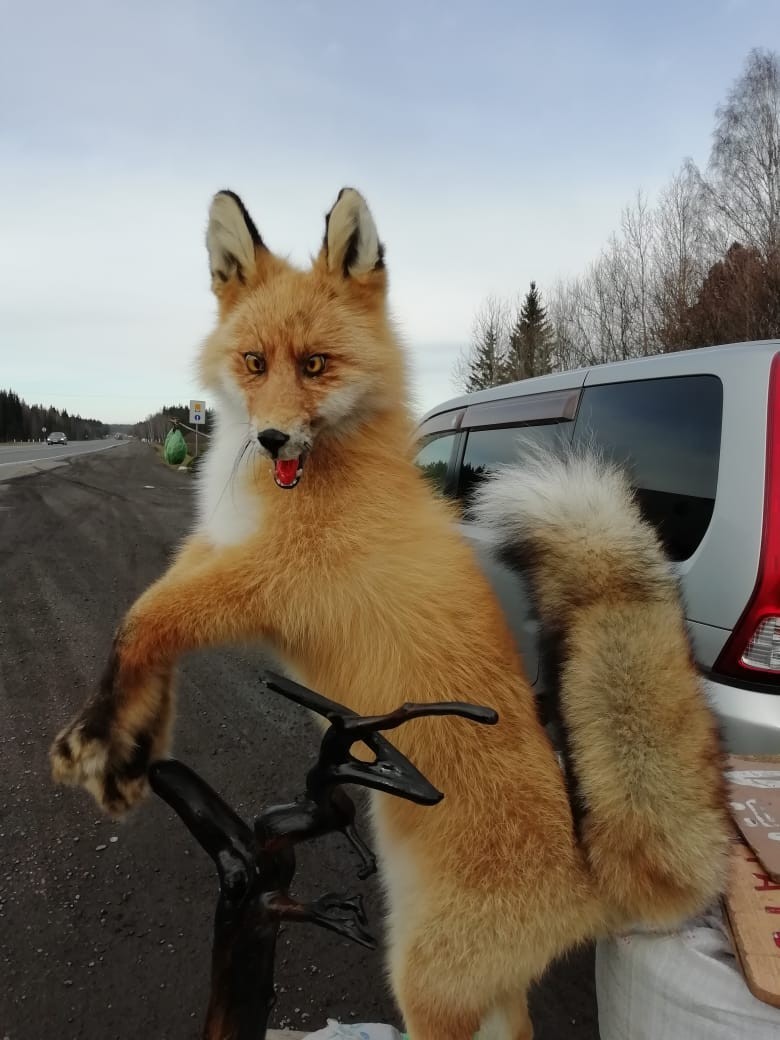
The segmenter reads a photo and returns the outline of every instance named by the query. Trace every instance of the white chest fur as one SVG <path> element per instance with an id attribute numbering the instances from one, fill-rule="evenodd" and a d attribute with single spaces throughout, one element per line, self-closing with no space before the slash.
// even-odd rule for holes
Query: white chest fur
<path id="1" fill-rule="evenodd" d="M 249 428 L 246 423 L 232 422 L 228 419 L 216 421 L 212 442 L 199 475 L 198 498 L 198 528 L 216 545 L 238 544 L 257 532 L 262 519 L 262 506 L 259 497 L 252 492 L 246 481 L 252 465 L 251 447 L 244 453 Z"/>

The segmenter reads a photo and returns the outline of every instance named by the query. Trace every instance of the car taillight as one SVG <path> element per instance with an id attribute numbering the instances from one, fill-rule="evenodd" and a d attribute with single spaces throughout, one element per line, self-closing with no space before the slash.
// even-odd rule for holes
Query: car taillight
<path id="1" fill-rule="evenodd" d="M 722 651 L 714 668 L 715 672 L 760 682 L 780 683 L 780 354 L 776 354 L 772 361 L 769 380 L 763 525 L 758 573 L 754 590 L 746 608 Z"/>
<path id="2" fill-rule="evenodd" d="M 776 672 L 780 672 L 780 617 L 771 617 L 762 621 L 754 633 L 741 657 L 740 661 L 744 666 Z"/>

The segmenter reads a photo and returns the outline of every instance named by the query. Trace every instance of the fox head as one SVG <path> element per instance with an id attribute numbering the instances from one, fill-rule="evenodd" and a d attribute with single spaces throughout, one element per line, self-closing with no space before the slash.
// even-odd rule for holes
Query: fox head
<path id="1" fill-rule="evenodd" d="M 218 302 L 219 324 L 204 344 L 200 361 L 202 380 L 217 397 L 219 421 L 246 423 L 248 444 L 272 461 L 276 485 L 287 488 L 297 485 L 310 452 L 323 449 L 389 409 L 405 408 L 403 357 L 389 324 L 386 307 L 387 281 L 382 245 L 366 202 L 356 190 L 344 188 L 326 217 L 322 246 L 308 270 L 297 269 L 268 248 L 238 195 L 222 190 L 212 199 L 206 236 L 212 287 Z"/>

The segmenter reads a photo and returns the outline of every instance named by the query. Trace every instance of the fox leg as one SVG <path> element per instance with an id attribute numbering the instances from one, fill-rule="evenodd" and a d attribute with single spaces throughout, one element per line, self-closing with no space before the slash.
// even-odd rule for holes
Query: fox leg
<path id="1" fill-rule="evenodd" d="M 525 995 L 519 992 L 514 997 L 504 999 L 496 1004 L 491 1012 L 484 1017 L 480 1029 L 480 1040 L 533 1040 L 533 1030 L 527 1006 L 527 1001 Z"/>
<path id="2" fill-rule="evenodd" d="M 461 1011 L 427 999 L 421 991 L 415 994 L 405 993 L 401 999 L 401 1005 L 406 1031 L 411 1040 L 474 1040 L 480 1025 L 480 1015 L 471 1011 Z"/>
<path id="3" fill-rule="evenodd" d="M 436 942 L 427 947 L 410 935 L 399 944 L 393 933 L 393 908 L 391 903 L 389 949 L 392 986 L 404 1020 L 406 1031 L 412 1040 L 471 1040 L 479 1030 L 484 1014 L 472 978 L 464 978 L 460 985 L 453 975 L 453 965 L 447 954 Z"/>
<path id="4" fill-rule="evenodd" d="M 105 811 L 119 816 L 143 796 L 147 787 L 146 772 L 150 762 L 167 754 L 173 717 L 173 675 L 175 662 L 185 651 L 268 634 L 268 612 L 261 552 L 256 553 L 248 566 L 246 556 L 233 549 L 215 550 L 197 536 L 189 540 L 167 573 L 142 594 L 126 615 L 115 636 L 109 659 L 96 694 L 86 703 L 77 717 L 58 734 L 50 750 L 53 776 L 57 782 L 83 785 Z"/>
<path id="5" fill-rule="evenodd" d="M 521 995 L 496 1005 L 488 1013 L 481 1015 L 473 1009 L 457 1009 L 425 997 L 422 991 L 413 992 L 408 986 L 403 988 L 399 996 L 407 1032 L 412 1040 L 471 1040 L 479 1031 L 479 1040 L 533 1040 L 533 1030 L 525 998 Z"/>
<path id="6" fill-rule="evenodd" d="M 433 890 L 428 892 L 430 898 L 416 899 L 413 893 L 396 890 L 389 886 L 388 945 L 388 965 L 393 990 L 411 1040 L 471 1040 L 478 1032 L 480 1040 L 532 1040 L 533 1032 L 526 1001 L 529 978 L 524 972 L 520 957 L 515 961 L 510 953 L 496 960 L 496 951 L 485 937 L 491 933 L 489 916 L 474 906 L 461 905 L 457 908 Z"/>

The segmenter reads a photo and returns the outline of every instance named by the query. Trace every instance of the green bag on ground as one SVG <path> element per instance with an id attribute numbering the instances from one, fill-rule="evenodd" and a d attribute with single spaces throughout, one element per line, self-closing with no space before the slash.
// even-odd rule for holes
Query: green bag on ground
<path id="1" fill-rule="evenodd" d="M 185 459 L 187 452 L 186 443 L 179 429 L 173 429 L 169 431 L 164 444 L 164 457 L 166 462 L 171 465 L 180 465 Z"/>

